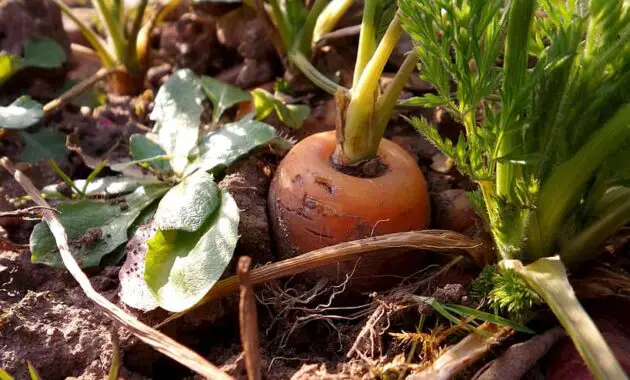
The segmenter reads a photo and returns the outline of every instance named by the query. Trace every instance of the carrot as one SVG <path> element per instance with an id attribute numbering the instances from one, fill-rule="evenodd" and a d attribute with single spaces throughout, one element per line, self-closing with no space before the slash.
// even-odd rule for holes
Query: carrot
<path id="1" fill-rule="evenodd" d="M 379 43 L 374 31 L 378 0 L 366 0 L 357 61 L 352 89 L 338 88 L 335 93 L 337 107 L 336 130 L 314 134 L 299 142 L 280 163 L 270 187 L 269 200 L 270 219 L 279 254 L 283 259 L 331 245 L 377 235 L 423 229 L 428 227 L 430 220 L 429 196 L 425 179 L 415 160 L 401 146 L 382 138 L 400 93 L 416 65 L 418 56 L 413 52 L 407 56 L 391 84 L 380 94 L 379 78 L 402 32 L 400 18 L 394 15 Z M 354 272 L 354 278 L 388 274 L 410 274 L 417 270 L 421 256 L 414 252 L 393 261 L 388 258 L 393 252 L 384 253 L 377 258 L 352 262 L 340 263 L 334 268 L 338 275 Z M 330 267 L 315 272 L 315 276 L 335 278 Z M 386 286 L 382 276 L 378 283 L 369 284 L 371 289 Z M 352 290 L 363 288 L 363 281 L 353 281 Z"/>
<path id="2" fill-rule="evenodd" d="M 430 219 L 429 198 L 425 179 L 415 161 L 403 148 L 388 140 L 382 138 L 378 150 L 378 156 L 386 168 L 382 174 L 374 178 L 362 178 L 342 173 L 334 167 L 331 158 L 336 146 L 335 131 L 330 131 L 311 135 L 296 145 L 281 162 L 272 181 L 269 194 L 269 206 L 272 225 L 281 258 L 285 258 L 339 243 L 377 235 L 423 229 L 428 227 Z M 350 272 L 355 263 L 349 263 L 348 268 Z"/>

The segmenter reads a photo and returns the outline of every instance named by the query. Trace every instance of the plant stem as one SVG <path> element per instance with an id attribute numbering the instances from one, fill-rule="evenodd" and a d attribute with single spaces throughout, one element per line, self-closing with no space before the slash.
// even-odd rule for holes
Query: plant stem
<path id="1" fill-rule="evenodd" d="M 293 64 L 310 80 L 318 87 L 333 96 L 341 86 L 330 79 L 317 70 L 305 56 L 298 52 L 290 52 L 288 56 L 289 61 Z"/>
<path id="2" fill-rule="evenodd" d="M 541 259 L 527 266 L 523 266 L 519 260 L 503 260 L 499 264 L 502 269 L 513 269 L 545 300 L 569 335 L 594 376 L 598 379 L 617 379 L 621 380 L 628 379 L 613 353 L 594 323 L 580 304 L 570 284 L 563 264 L 559 257 L 555 256 Z"/>
<path id="3" fill-rule="evenodd" d="M 533 21 L 535 0 L 522 0 L 511 2 L 508 17 L 505 48 L 504 71 L 505 79 L 503 89 L 506 110 L 503 115 L 508 115 L 506 120 L 501 121 L 504 130 L 511 127 L 514 121 L 510 109 L 513 105 L 516 95 L 522 87 L 526 77 L 528 61 L 528 44 L 530 40 L 530 32 Z M 516 178 L 515 164 L 507 162 L 497 162 L 496 177 L 497 194 L 509 200 L 513 192 Z M 505 132 L 499 146 L 499 158 L 512 153 L 520 146 L 520 134 L 515 130 Z"/>
<path id="4" fill-rule="evenodd" d="M 290 49 L 293 42 L 293 40 L 290 29 L 290 24 L 286 18 L 284 13 L 280 7 L 278 0 L 269 0 L 272 7 L 272 12 L 274 17 L 275 25 L 282 41 L 284 49 Z M 264 0 L 255 0 L 257 5 L 257 10 L 259 13 L 259 15 L 264 12 L 265 13 L 264 17 L 268 17 L 268 15 L 265 11 L 264 4 Z"/>
<path id="5" fill-rule="evenodd" d="M 378 0 L 365 0 L 364 3 L 363 15 L 358 49 L 353 78 L 353 88 L 358 85 L 358 83 L 365 68 L 374 54 L 376 47 L 375 15 Z"/>
<path id="6" fill-rule="evenodd" d="M 104 0 L 95 0 L 93 3 L 95 9 L 107 31 L 108 36 L 113 46 L 114 51 L 118 61 L 125 64 L 127 61 L 125 45 L 125 41 L 122 30 L 116 22 L 111 9 L 108 8 Z"/>
<path id="7" fill-rule="evenodd" d="M 283 56 L 286 52 L 285 48 L 288 37 L 284 17 L 279 8 L 277 0 L 270 0 L 272 7 L 271 12 L 268 12 L 264 0 L 251 0 L 255 2 L 254 7 L 267 35 L 271 40 L 274 47 L 279 55 Z M 274 18 L 275 22 L 271 19 Z"/>
<path id="8" fill-rule="evenodd" d="M 567 265 L 596 258 L 599 254 L 599 247 L 612 235 L 630 221 L 630 189 L 624 188 L 623 199 L 616 199 L 614 206 L 609 208 L 607 212 L 587 228 L 574 237 L 563 246 L 560 255 L 562 259 Z"/>
<path id="9" fill-rule="evenodd" d="M 408 81 L 410 76 L 415 69 L 419 59 L 419 55 L 414 48 L 407 55 L 393 80 L 378 99 L 376 105 L 376 113 L 375 134 L 379 136 L 383 135 L 400 95 Z M 377 147 L 373 147 L 375 150 Z"/>
<path id="10" fill-rule="evenodd" d="M 100 58 L 103 66 L 109 68 L 116 66 L 117 62 L 106 47 L 106 43 L 91 29 L 80 19 L 74 13 L 62 0 L 53 0 L 60 8 L 63 13 L 67 16 L 77 25 L 84 36 L 88 41 Z"/>
<path id="11" fill-rule="evenodd" d="M 145 11 L 148 4 L 148 0 L 141 0 L 137 8 L 135 17 L 133 22 L 131 31 L 128 37 L 127 54 L 129 64 L 128 70 L 135 75 L 140 68 L 137 66 L 141 63 L 138 62 L 138 57 L 136 53 L 137 49 L 138 34 L 140 31 Z"/>
<path id="12" fill-rule="evenodd" d="M 298 49 L 301 53 L 307 57 L 311 56 L 311 51 L 314 29 L 320 15 L 325 8 L 328 0 L 315 0 L 315 1 L 294 43 L 298 45 L 297 47 L 293 47 L 293 49 Z"/>
<path id="13" fill-rule="evenodd" d="M 357 84 L 351 89 L 351 97 L 345 117 L 345 123 L 342 127 L 343 137 L 335 155 L 339 165 L 351 165 L 375 157 L 378 146 L 383 134 L 378 134 L 376 122 L 377 118 L 376 110 L 377 92 L 381 75 L 386 64 L 402 33 L 401 23 L 399 17 L 395 16 L 373 55 L 364 70 Z"/>
<path id="14" fill-rule="evenodd" d="M 312 39 L 312 44 L 313 46 L 326 34 L 333 30 L 341 18 L 347 11 L 353 3 L 353 0 L 332 0 L 318 17 L 314 29 Z"/>
<path id="15" fill-rule="evenodd" d="M 120 68 L 102 68 L 92 76 L 81 81 L 59 97 L 44 105 L 43 109 L 45 118 L 48 117 L 66 103 L 87 90 L 100 81 L 106 78 L 113 73 L 124 70 L 122 67 Z"/>
<path id="16" fill-rule="evenodd" d="M 538 207 L 533 214 L 532 224 L 529 228 L 529 253 L 538 258 L 546 256 L 553 252 L 558 231 L 570 209 L 578 202 L 592 175 L 602 164 L 609 157 L 628 141 L 630 137 L 630 126 L 628 122 L 630 118 L 630 103 L 619 110 L 604 126 L 594 133 L 587 143 L 570 159 L 557 167 L 543 185 L 539 193 Z"/>

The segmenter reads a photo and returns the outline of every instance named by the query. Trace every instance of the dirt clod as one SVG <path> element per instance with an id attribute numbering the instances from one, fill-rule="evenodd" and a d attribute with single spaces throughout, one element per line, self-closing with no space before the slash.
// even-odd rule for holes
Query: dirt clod
<path id="1" fill-rule="evenodd" d="M 22 379 L 28 378 L 28 372 L 25 363 L 26 359 L 32 361 L 37 370 L 48 379 L 64 379 L 71 376 L 83 379 L 105 379 L 111 360 L 110 324 L 89 304 L 77 304 L 74 299 L 50 292 L 35 293 L 30 291 L 20 302 L 3 311 L 0 326 L 0 335 L 2 339 L 2 346 L 0 350 L 0 366 L 17 378 Z"/>

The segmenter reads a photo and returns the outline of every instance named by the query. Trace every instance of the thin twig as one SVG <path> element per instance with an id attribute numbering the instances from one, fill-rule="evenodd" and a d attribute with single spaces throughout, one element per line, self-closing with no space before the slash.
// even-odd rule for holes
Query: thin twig
<path id="1" fill-rule="evenodd" d="M 144 324 L 112 303 L 95 290 L 86 274 L 82 271 L 70 250 L 65 230 L 54 212 L 47 210 L 43 210 L 43 217 L 55 239 L 64 265 L 81 287 L 84 292 L 106 316 L 120 323 L 140 339 L 162 353 L 194 371 L 211 379 L 232 379 L 201 356 L 162 333 Z M 7 157 L 2 157 L 0 161 L 0 165 L 6 169 L 32 198 L 35 203 L 41 207 L 50 208 L 48 204 L 41 196 L 39 191 L 25 174 L 15 168 Z"/>
<path id="2" fill-rule="evenodd" d="M 355 25 L 342 28 L 336 30 L 323 35 L 321 37 L 317 42 L 316 40 L 316 46 L 322 46 L 329 42 L 329 41 L 349 37 L 356 36 L 360 34 L 361 26 L 359 23 L 359 25 Z"/>
<path id="3" fill-rule="evenodd" d="M 19 218 L 28 217 L 32 217 L 39 216 L 42 212 L 42 210 L 47 210 L 57 212 L 57 210 L 51 207 L 32 206 L 27 208 L 10 211 L 4 211 L 0 212 L 0 217 L 21 217 Z"/>
<path id="4" fill-rule="evenodd" d="M 436 230 L 425 230 L 390 234 L 367 238 L 350 242 L 341 243 L 336 245 L 320 249 L 288 259 L 273 263 L 260 268 L 254 269 L 250 272 L 250 280 L 253 285 L 279 279 L 336 263 L 350 260 L 365 256 L 376 254 L 385 249 L 396 248 L 414 248 L 442 252 L 465 251 L 479 263 L 479 253 L 484 251 L 484 242 L 452 231 Z M 235 292 L 239 289 L 239 281 L 236 275 L 216 283 L 206 296 L 194 307 L 184 312 L 174 314 L 155 327 L 158 328 L 182 316 L 197 307 L 210 301 L 218 299 Z"/>
<path id="5" fill-rule="evenodd" d="M 256 301 L 251 283 L 249 279 L 249 269 L 251 262 L 251 258 L 246 256 L 241 256 L 238 262 L 237 273 L 240 283 L 240 293 L 239 316 L 241 340 L 243 349 L 245 364 L 249 380 L 261 380 L 261 374 L 259 336 L 257 318 Z"/>
<path id="6" fill-rule="evenodd" d="M 56 99 L 52 100 L 43 107 L 44 115 L 45 119 L 55 112 L 61 107 L 74 98 L 80 95 L 96 84 L 110 75 L 116 72 L 125 71 L 121 68 L 101 68 L 92 76 L 80 82 L 69 90 Z"/>

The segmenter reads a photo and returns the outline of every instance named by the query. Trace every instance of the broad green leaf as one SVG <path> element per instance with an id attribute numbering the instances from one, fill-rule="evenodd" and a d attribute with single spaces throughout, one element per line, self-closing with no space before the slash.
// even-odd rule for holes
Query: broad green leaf
<path id="1" fill-rule="evenodd" d="M 269 116 L 272 111 L 275 111 L 281 121 L 287 125 L 295 129 L 299 129 L 303 123 L 309 116 L 310 110 L 307 105 L 288 105 L 277 99 L 274 95 L 263 89 L 256 89 L 251 92 L 256 112 L 256 119 L 261 120 Z"/>
<path id="2" fill-rule="evenodd" d="M 218 123 L 221 116 L 226 110 L 235 105 L 242 102 L 248 101 L 252 98 L 247 92 L 237 87 L 230 85 L 207 76 L 202 76 L 202 86 L 203 90 L 212 103 L 213 107 L 213 112 L 212 121 L 215 126 Z"/>
<path id="3" fill-rule="evenodd" d="M 220 278 L 231 259 L 238 239 L 239 210 L 233 198 L 227 191 L 223 190 L 221 194 L 221 204 L 212 217 L 208 218 L 203 227 L 194 233 L 179 231 L 158 231 L 148 242 L 148 249 L 146 259 L 145 280 L 151 291 L 157 299 L 160 307 L 173 312 L 180 312 L 195 306 Z"/>
<path id="4" fill-rule="evenodd" d="M 62 133 L 52 128 L 43 128 L 32 134 L 27 132 L 21 131 L 20 135 L 26 143 L 25 147 L 20 156 L 21 162 L 33 163 L 43 159 L 53 159 L 61 157 L 67 154 L 68 150 L 65 144 L 66 136 Z"/>
<path id="5" fill-rule="evenodd" d="M 197 158 L 186 170 L 187 175 L 197 169 L 205 171 L 210 171 L 229 166 L 238 159 L 251 151 L 255 148 L 268 143 L 277 136 L 274 128 L 262 122 L 251 120 L 244 121 L 240 121 L 228 124 L 216 131 L 203 136 L 198 147 Z"/>
<path id="6" fill-rule="evenodd" d="M 119 272 L 120 288 L 119 296 L 121 301 L 127 305 L 139 310 L 146 311 L 156 309 L 159 305 L 158 301 L 149 288 L 144 278 L 145 271 L 146 255 L 148 247 L 147 242 L 158 230 L 154 223 L 139 226 L 140 227 L 134 231 L 125 247 L 121 250 L 123 255 L 126 255 L 126 259 Z"/>
<path id="7" fill-rule="evenodd" d="M 24 67 L 24 62 L 22 58 L 17 56 L 12 55 L 4 52 L 0 52 L 0 86 L 9 79 L 16 73 Z"/>
<path id="8" fill-rule="evenodd" d="M 118 265 L 121 261 L 135 247 L 130 247 L 132 240 L 139 233 L 138 231 L 151 221 L 155 214 L 159 202 L 155 201 L 145 208 L 144 208 L 140 214 L 128 229 L 128 236 L 130 237 L 126 245 L 122 245 L 109 254 L 103 257 L 100 263 L 101 267 L 116 265 Z M 143 241 L 146 247 L 146 241 L 151 237 L 152 233 L 145 236 Z M 142 268 L 142 278 L 144 271 L 144 261 L 143 259 Z M 137 238 L 135 242 L 137 243 Z M 144 259 L 144 252 L 143 257 Z"/>
<path id="9" fill-rule="evenodd" d="M 33 100 L 27 96 L 22 96 L 6 107 L 0 107 L 0 128 L 11 129 L 25 129 L 39 122 L 43 116 L 43 108 L 41 104 Z"/>
<path id="10" fill-rule="evenodd" d="M 156 122 L 153 130 L 158 136 L 158 142 L 171 158 L 170 164 L 176 174 L 181 174 L 188 163 L 188 156 L 190 152 L 197 144 L 199 135 L 200 117 L 203 110 L 202 104 L 203 96 L 199 79 L 191 70 L 183 69 L 174 73 L 164 85 L 159 90 L 155 100 L 155 105 L 150 118 Z"/>
<path id="11" fill-rule="evenodd" d="M 66 62 L 67 58 L 63 48 L 54 40 L 48 37 L 44 37 L 45 38 L 31 40 L 26 43 L 24 53 L 24 57 L 25 65 L 30 67 L 45 68 L 50 69 L 59 68 Z"/>
<path id="12" fill-rule="evenodd" d="M 158 157 L 162 157 L 166 155 L 166 151 L 157 143 L 147 137 L 147 136 L 139 134 L 133 134 L 130 139 L 130 152 L 134 161 L 140 162 L 145 161 L 149 166 L 155 170 L 163 172 L 167 172 L 171 171 L 168 161 L 159 159 L 147 161 L 146 160 Z"/>
<path id="13" fill-rule="evenodd" d="M 58 206 L 59 218 L 66 231 L 71 249 L 79 264 L 83 267 L 91 267 L 98 266 L 102 258 L 127 241 L 128 237 L 127 233 L 128 229 L 143 210 L 167 191 L 168 187 L 160 185 L 138 187 L 133 193 L 119 200 L 85 200 L 61 202 Z M 36 225 L 30 237 L 30 244 L 32 255 L 32 262 L 46 264 L 53 267 L 64 268 L 54 239 L 46 223 L 42 223 Z"/>
<path id="14" fill-rule="evenodd" d="M 212 176 L 204 171 L 199 170 L 184 179 L 170 190 L 161 200 L 155 215 L 155 222 L 160 230 L 164 231 L 173 230 L 177 230 L 189 232 L 194 232 L 200 229 L 208 218 L 216 209 L 219 205 L 220 199 L 219 191 Z"/>

